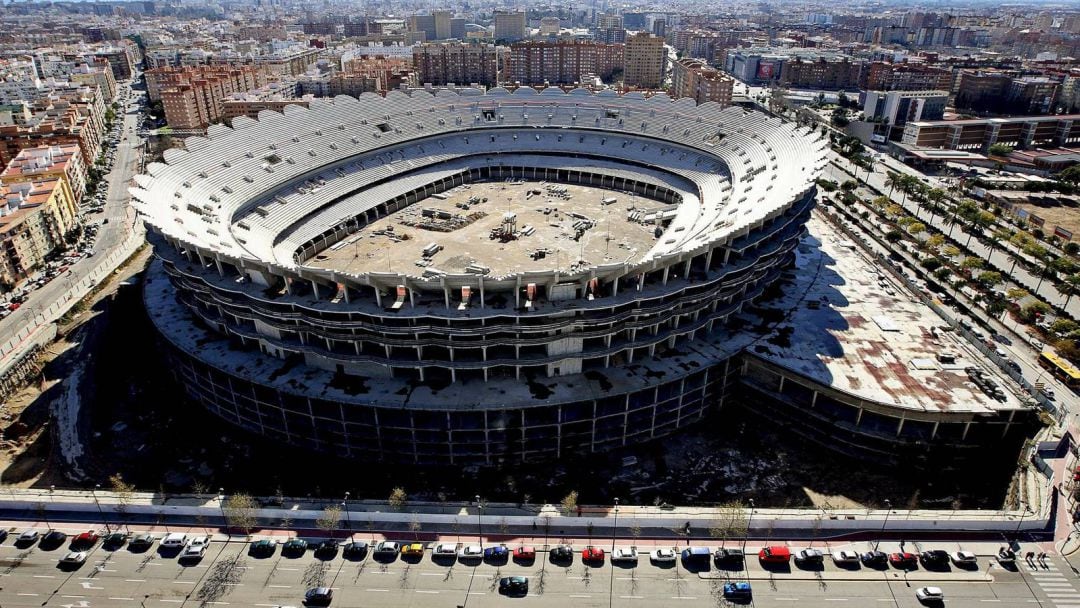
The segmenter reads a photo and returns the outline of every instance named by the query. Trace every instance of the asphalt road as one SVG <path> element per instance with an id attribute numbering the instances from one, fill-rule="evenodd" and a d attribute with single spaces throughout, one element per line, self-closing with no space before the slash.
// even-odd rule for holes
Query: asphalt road
<path id="1" fill-rule="evenodd" d="M 335 588 L 334 607 L 503 606 L 521 601 L 531 605 L 620 606 L 729 605 L 717 595 L 724 580 L 750 579 L 754 593 L 753 606 L 787 606 L 796 601 L 800 607 L 873 606 L 916 607 L 915 589 L 928 584 L 943 588 L 950 606 L 1054 606 L 1064 608 L 1080 606 L 1076 575 L 1060 558 L 1049 558 L 1044 566 L 1007 570 L 983 556 L 976 570 L 940 572 L 860 569 L 846 572 L 828 563 L 819 573 L 795 568 L 770 574 L 751 558 L 748 571 L 712 569 L 694 573 L 677 564 L 662 568 L 642 558 L 636 567 L 612 566 L 608 561 L 596 567 L 582 565 L 579 552 L 569 566 L 550 564 L 541 551 L 533 564 L 494 564 L 433 561 L 430 552 L 412 563 L 398 558 L 382 564 L 369 555 L 358 561 L 345 560 L 339 554 L 325 560 L 315 558 L 311 551 L 296 557 L 283 557 L 279 546 L 272 557 L 249 557 L 247 543 L 212 543 L 202 561 L 182 565 L 171 555 L 160 553 L 157 546 L 141 554 L 125 548 L 109 552 L 98 545 L 80 568 L 68 572 L 56 566 L 68 547 L 45 550 L 38 546 L 14 547 L 12 537 L 0 544 L 0 604 L 6 608 L 36 606 L 83 608 L 126 606 L 299 606 L 307 588 L 323 584 Z M 499 577 L 522 574 L 531 580 L 528 597 L 512 598 L 498 594 Z"/>
<path id="2" fill-rule="evenodd" d="M 43 312 L 89 273 L 97 264 L 101 256 L 122 243 L 132 229 L 135 213 L 128 203 L 130 198 L 128 188 L 132 178 L 139 167 L 141 141 L 134 133 L 137 123 L 138 115 L 120 112 L 123 122 L 121 137 L 117 144 L 113 167 L 106 177 L 108 181 L 108 192 L 103 213 L 85 216 L 87 222 L 97 222 L 107 218 L 109 223 L 100 226 L 92 254 L 71 265 L 68 272 L 55 278 L 39 289 L 29 293 L 27 301 L 9 316 L 0 321 L 0 343 L 5 343 L 25 327 L 35 327 L 52 321 L 43 317 Z"/>

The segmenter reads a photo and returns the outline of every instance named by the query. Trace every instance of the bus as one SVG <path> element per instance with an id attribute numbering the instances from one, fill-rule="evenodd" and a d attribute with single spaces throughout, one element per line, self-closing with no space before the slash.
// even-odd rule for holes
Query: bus
<path id="1" fill-rule="evenodd" d="M 1039 363 L 1042 367 L 1050 372 L 1060 381 L 1068 387 L 1075 388 L 1080 385 L 1080 370 L 1079 370 L 1063 358 L 1050 351 L 1044 351 L 1040 354 Z"/>

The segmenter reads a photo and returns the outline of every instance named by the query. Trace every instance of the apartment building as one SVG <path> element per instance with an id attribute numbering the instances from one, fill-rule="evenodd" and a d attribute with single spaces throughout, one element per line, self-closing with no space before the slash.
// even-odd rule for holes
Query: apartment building
<path id="1" fill-rule="evenodd" d="M 232 125 L 232 121 L 237 117 L 242 116 L 257 119 L 260 112 L 267 110 L 279 112 L 283 112 L 286 106 L 295 105 L 307 108 L 314 97 L 309 94 L 300 99 L 290 98 L 280 98 L 270 99 L 244 93 L 238 93 L 222 102 L 222 116 L 226 124 Z"/>
<path id="2" fill-rule="evenodd" d="M 413 47 L 413 60 L 418 83 L 440 86 L 450 84 L 466 85 L 475 83 L 487 87 L 495 86 L 498 81 L 498 48 L 492 44 L 480 43 L 466 43 L 451 41 L 451 42 L 419 44 Z"/>
<path id="3" fill-rule="evenodd" d="M 644 32 L 640 32 L 627 37 L 624 47 L 624 84 L 628 87 L 652 89 L 658 89 L 663 85 L 667 56 L 663 38 Z"/>
<path id="4" fill-rule="evenodd" d="M 734 79 L 709 66 L 703 61 L 687 58 L 675 62 L 672 67 L 672 97 L 676 98 L 691 97 L 699 104 L 707 102 L 715 102 L 725 107 L 731 104 Z"/>
<path id="5" fill-rule="evenodd" d="M 951 70 L 942 68 L 914 63 L 895 63 L 879 61 L 875 61 L 867 65 L 863 85 L 864 89 L 875 91 L 923 91 L 938 90 L 951 91 L 953 87 L 953 74 Z"/>
<path id="6" fill-rule="evenodd" d="M 522 42 L 511 44 L 504 82 L 528 85 L 557 84 L 576 84 L 582 82 L 583 77 L 589 75 L 599 76 L 602 80 L 610 80 L 617 72 L 622 71 L 624 66 L 623 45 L 591 42 L 560 41 L 556 42 Z"/>
<path id="7" fill-rule="evenodd" d="M 87 166 L 84 162 L 77 143 L 70 143 L 27 148 L 23 149 L 0 173 L 0 185 L 46 180 L 58 180 L 69 192 L 69 196 L 76 204 L 80 203 L 86 191 L 87 175 Z"/>
<path id="8" fill-rule="evenodd" d="M 43 179 L 0 185 L 0 285 L 10 288 L 27 278 L 44 263 L 46 256 L 64 244 L 65 237 L 76 225 L 76 207 L 69 190 L 63 186 L 63 179 Z"/>
<path id="9" fill-rule="evenodd" d="M 223 118 L 222 102 L 231 95 L 250 91 L 265 86 L 268 81 L 267 70 L 253 66 L 228 67 L 224 66 L 202 66 L 185 68 L 165 68 L 147 71 L 148 93 L 152 87 L 151 100 L 156 95 L 163 104 L 166 121 L 172 128 L 185 130 L 200 129 Z"/>
<path id="10" fill-rule="evenodd" d="M 986 153 L 992 145 L 999 143 L 1022 149 L 1037 147 L 1057 147 L 1074 146 L 1080 142 L 1080 114 L 1067 115 L 977 119 L 946 121 L 924 121 L 910 122 L 904 127 L 902 143 L 920 147 L 952 149 Z"/>
<path id="11" fill-rule="evenodd" d="M 523 40 L 527 36 L 526 21 L 526 15 L 524 11 L 495 11 L 493 20 L 494 38 L 498 41 L 512 42 Z"/>

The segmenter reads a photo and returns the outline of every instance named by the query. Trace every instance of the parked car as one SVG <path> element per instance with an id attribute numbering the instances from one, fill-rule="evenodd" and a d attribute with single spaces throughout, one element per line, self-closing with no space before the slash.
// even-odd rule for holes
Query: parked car
<path id="1" fill-rule="evenodd" d="M 840 551 L 836 551 L 832 553 L 832 559 L 835 564 L 842 566 L 858 565 L 860 560 L 859 554 L 853 551 L 842 550 Z"/>
<path id="2" fill-rule="evenodd" d="M 536 555 L 535 547 L 530 546 L 518 546 L 513 551 L 513 559 L 520 561 L 530 561 L 535 559 Z"/>
<path id="3" fill-rule="evenodd" d="M 814 548 L 808 548 L 799 551 L 795 556 L 795 561 L 810 564 L 819 564 L 823 562 L 824 556 L 822 551 Z"/>
<path id="4" fill-rule="evenodd" d="M 499 592 L 503 594 L 512 595 L 525 595 L 528 591 L 528 578 L 523 576 L 502 577 L 499 582 Z"/>
<path id="5" fill-rule="evenodd" d="M 549 557 L 551 561 L 562 562 L 573 561 L 573 550 L 571 546 L 567 545 L 559 545 L 549 551 Z"/>
<path id="6" fill-rule="evenodd" d="M 374 552 L 376 556 L 383 556 L 392 555 L 396 556 L 400 550 L 400 544 L 393 541 L 382 541 L 376 545 Z"/>
<path id="7" fill-rule="evenodd" d="M 739 582 L 729 582 L 724 584 L 723 589 L 723 597 L 729 600 L 744 601 L 749 600 L 752 596 L 752 589 L 750 582 L 741 581 Z"/>
<path id="8" fill-rule="evenodd" d="M 657 548 L 650 553 L 650 561 L 657 563 L 675 563 L 677 555 L 673 549 L 667 548 Z"/>
<path id="9" fill-rule="evenodd" d="M 785 546 L 768 546 L 761 549 L 758 554 L 759 560 L 764 563 L 782 563 L 786 564 L 790 561 L 791 555 L 789 548 Z"/>
<path id="10" fill-rule="evenodd" d="M 967 551 L 958 551 L 951 554 L 950 557 L 953 563 L 958 566 L 970 567 L 977 564 L 977 556 L 973 552 Z"/>
<path id="11" fill-rule="evenodd" d="M 99 534 L 93 531 L 88 531 L 78 534 L 72 541 L 72 546 L 80 548 L 89 548 L 94 546 L 100 538 Z"/>
<path id="12" fill-rule="evenodd" d="M 29 544 L 37 541 L 39 537 L 39 533 L 36 529 L 31 529 L 23 532 L 18 536 L 16 540 L 16 544 Z"/>
<path id="13" fill-rule="evenodd" d="M 736 563 L 744 561 L 744 553 L 742 549 L 738 548 L 717 548 L 713 555 L 715 561 L 717 564 L 728 563 Z"/>
<path id="14" fill-rule="evenodd" d="M 582 558 L 583 562 L 600 562 L 604 560 L 604 550 L 601 548 L 589 546 L 582 551 Z"/>
<path id="15" fill-rule="evenodd" d="M 331 556 L 336 554 L 339 546 L 337 542 L 333 540 L 325 540 L 317 544 L 313 552 L 317 556 Z"/>
<path id="16" fill-rule="evenodd" d="M 1008 548 L 1003 547 L 998 551 L 997 558 L 998 562 L 1003 565 L 1010 565 L 1015 564 L 1016 558 L 1015 552 Z"/>
<path id="17" fill-rule="evenodd" d="M 150 548 L 156 539 L 152 534 L 143 534 L 135 536 L 131 539 L 128 546 L 130 550 L 141 550 Z"/>
<path id="18" fill-rule="evenodd" d="M 123 546 L 127 541 L 127 535 L 119 532 L 114 532 L 105 536 L 103 540 L 103 546 L 110 548 L 118 548 Z"/>
<path id="19" fill-rule="evenodd" d="M 433 557 L 453 557 L 457 555 L 457 545 L 453 543 L 440 543 L 434 547 L 432 553 Z"/>
<path id="20" fill-rule="evenodd" d="M 875 551 L 870 551 L 860 554 L 860 560 L 864 565 L 872 567 L 882 566 L 888 563 L 888 556 L 885 552 L 874 550 Z"/>
<path id="21" fill-rule="evenodd" d="M 483 549 L 478 545 L 465 545 L 459 550 L 458 555 L 460 559 L 477 559 L 483 557 Z"/>
<path id="22" fill-rule="evenodd" d="M 706 547 L 694 546 L 692 547 L 687 547 L 681 551 L 680 556 L 683 562 L 689 564 L 707 564 L 712 552 Z"/>
<path id="23" fill-rule="evenodd" d="M 354 559 L 359 559 L 364 557 L 368 550 L 368 543 L 364 541 L 352 541 L 345 544 L 342 551 L 345 558 Z"/>
<path id="24" fill-rule="evenodd" d="M 189 559 L 193 560 L 202 558 L 208 546 L 210 541 L 207 536 L 199 536 L 191 539 L 180 556 L 181 559 Z"/>
<path id="25" fill-rule="evenodd" d="M 294 537 L 286 541 L 282 546 L 282 554 L 298 554 L 306 552 L 308 545 L 306 540 Z"/>
<path id="26" fill-rule="evenodd" d="M 614 549 L 611 555 L 611 561 L 621 563 L 631 563 L 636 564 L 638 560 L 638 554 L 635 548 L 624 548 L 620 547 L 615 549 Z"/>
<path id="27" fill-rule="evenodd" d="M 182 533 L 170 533 L 165 536 L 160 543 L 160 547 L 171 549 L 175 548 L 178 549 L 183 547 L 187 542 L 187 535 Z"/>
<path id="28" fill-rule="evenodd" d="M 918 558 L 915 554 L 908 552 L 895 552 L 889 555 L 889 561 L 894 567 L 905 568 L 909 568 L 913 567 L 917 564 Z"/>
<path id="29" fill-rule="evenodd" d="M 51 530 L 41 539 L 41 544 L 46 545 L 59 545 L 67 540 L 67 534 L 58 530 Z"/>
<path id="30" fill-rule="evenodd" d="M 499 561 L 507 559 L 509 555 L 509 550 L 504 546 L 499 545 L 497 546 L 489 547 L 484 550 L 483 556 L 485 560 L 494 560 Z"/>
<path id="31" fill-rule="evenodd" d="M 950 560 L 949 554 L 947 551 L 938 549 L 939 550 L 931 550 L 923 551 L 920 555 L 920 561 L 927 567 L 938 567 L 947 566 Z"/>
<path id="32" fill-rule="evenodd" d="M 253 542 L 249 551 L 252 555 L 261 556 L 270 556 L 274 554 L 276 550 L 276 542 L 269 539 L 264 539 Z"/>

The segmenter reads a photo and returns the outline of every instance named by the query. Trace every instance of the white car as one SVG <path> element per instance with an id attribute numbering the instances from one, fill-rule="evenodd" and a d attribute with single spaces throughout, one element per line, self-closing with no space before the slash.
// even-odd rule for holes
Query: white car
<path id="1" fill-rule="evenodd" d="M 650 553 L 650 561 L 657 563 L 673 563 L 677 560 L 677 555 L 675 551 L 669 548 L 658 548 Z"/>
<path id="2" fill-rule="evenodd" d="M 60 560 L 61 564 L 68 565 L 80 565 L 85 562 L 87 555 L 87 551 L 73 551 L 68 553 Z"/>
<path id="3" fill-rule="evenodd" d="M 480 545 L 464 545 L 458 552 L 458 557 L 462 559 L 479 559 L 483 557 L 483 551 Z"/>
<path id="4" fill-rule="evenodd" d="M 840 551 L 836 551 L 832 553 L 832 558 L 835 564 L 840 565 L 858 565 L 860 562 L 858 552 L 842 550 Z"/>
<path id="5" fill-rule="evenodd" d="M 969 566 L 977 564 L 977 556 L 973 552 L 967 551 L 957 551 L 949 555 L 953 563 L 958 566 Z"/>
<path id="6" fill-rule="evenodd" d="M 929 601 L 938 602 L 942 602 L 944 599 L 943 591 L 937 587 L 923 587 L 916 590 L 916 598 L 920 601 L 925 602 Z"/>
<path id="7" fill-rule="evenodd" d="M 21 543 L 28 543 L 33 542 L 37 540 L 39 536 L 39 531 L 32 529 L 22 532 L 18 537 L 16 542 Z"/>
<path id="8" fill-rule="evenodd" d="M 192 538 L 184 549 L 181 558 L 193 559 L 202 557 L 210 541 L 208 537 L 204 536 L 201 536 Z"/>
<path id="9" fill-rule="evenodd" d="M 163 538 L 160 544 L 161 547 L 166 548 L 181 548 L 186 544 L 188 539 L 186 534 L 180 533 L 170 533 Z"/>
<path id="10" fill-rule="evenodd" d="M 433 556 L 439 557 L 440 556 L 455 556 L 457 553 L 457 548 L 456 544 L 450 543 L 441 543 L 436 545 L 433 551 Z"/>
<path id="11" fill-rule="evenodd" d="M 611 562 L 618 562 L 637 563 L 638 559 L 638 555 L 636 550 L 632 548 L 615 548 L 611 555 Z"/>

